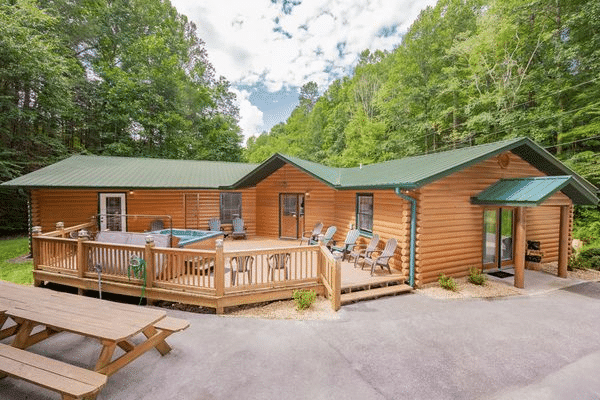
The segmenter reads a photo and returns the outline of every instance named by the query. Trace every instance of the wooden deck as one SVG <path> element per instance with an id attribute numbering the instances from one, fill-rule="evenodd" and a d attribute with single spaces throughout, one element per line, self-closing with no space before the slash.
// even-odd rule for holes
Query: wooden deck
<path id="1" fill-rule="evenodd" d="M 47 234 L 35 233 L 33 238 L 34 260 L 34 281 L 36 286 L 45 281 L 76 287 L 80 292 L 99 289 L 98 270 L 101 274 L 102 290 L 112 293 L 146 297 L 149 302 L 160 300 L 172 301 L 214 308 L 220 314 L 227 307 L 266 301 L 291 298 L 294 291 L 300 289 L 312 289 L 330 299 L 335 310 L 340 309 L 342 294 L 379 289 L 381 293 L 395 290 L 382 288 L 404 285 L 405 277 L 394 269 L 392 274 L 378 269 L 372 277 L 368 269 L 355 268 L 353 263 L 337 261 L 324 246 L 300 245 L 299 240 L 284 240 L 260 237 L 240 240 L 228 239 L 217 243 L 215 249 L 208 250 L 169 248 L 158 247 L 151 241 L 144 246 L 103 243 L 81 237 L 72 240 L 65 236 L 66 228 Z M 144 269 L 134 275 L 131 262 L 137 263 Z M 351 296 L 354 302 L 368 295 L 364 294 Z M 374 291 L 369 298 L 374 297 Z"/>

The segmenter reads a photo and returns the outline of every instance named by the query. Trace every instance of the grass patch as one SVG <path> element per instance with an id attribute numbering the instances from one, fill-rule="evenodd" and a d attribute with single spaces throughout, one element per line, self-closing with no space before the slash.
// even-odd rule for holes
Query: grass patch
<path id="1" fill-rule="evenodd" d="M 16 263 L 9 262 L 9 260 L 25 255 L 29 253 L 29 242 L 27 237 L 23 238 L 0 240 L 0 279 L 20 284 L 31 285 L 33 282 L 33 277 L 32 273 L 33 267 L 33 262 L 30 260 L 24 262 Z"/>

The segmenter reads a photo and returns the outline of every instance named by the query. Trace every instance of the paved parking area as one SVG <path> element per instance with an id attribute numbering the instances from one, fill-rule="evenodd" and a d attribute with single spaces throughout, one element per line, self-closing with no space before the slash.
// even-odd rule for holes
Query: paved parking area
<path id="1" fill-rule="evenodd" d="M 149 352 L 110 378 L 98 399 L 352 399 L 594 399 L 600 398 L 600 283 L 583 283 L 569 288 L 539 294 L 491 300 L 439 300 L 412 294 L 353 304 L 342 308 L 339 320 L 315 321 L 264 320 L 168 311 L 171 315 L 191 320 L 190 329 L 168 338 L 174 350 L 163 358 L 156 352 Z M 32 351 L 86 367 L 97 357 L 98 345 L 92 341 L 62 333 L 31 348 Z M 8 400 L 57 399 L 55 394 L 19 381 L 8 378 L 0 380 L 0 398 Z"/>

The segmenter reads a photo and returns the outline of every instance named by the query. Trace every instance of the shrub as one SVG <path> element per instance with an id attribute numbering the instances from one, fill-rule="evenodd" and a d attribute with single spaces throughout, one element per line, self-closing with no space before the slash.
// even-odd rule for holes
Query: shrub
<path id="1" fill-rule="evenodd" d="M 316 292 L 313 290 L 295 290 L 293 293 L 293 298 L 295 302 L 297 310 L 304 310 L 310 308 L 316 299 Z"/>
<path id="2" fill-rule="evenodd" d="M 588 248 L 581 251 L 575 255 L 570 258 L 569 263 L 569 268 L 589 269 L 600 270 L 600 248 Z"/>
<path id="3" fill-rule="evenodd" d="M 439 275 L 438 281 L 441 287 L 447 290 L 454 291 L 454 292 L 458 291 L 458 287 L 455 281 L 452 277 L 446 277 L 443 273 Z"/>
<path id="4" fill-rule="evenodd" d="M 473 284 L 478 285 L 484 285 L 487 280 L 487 277 L 478 269 L 472 266 L 469 270 L 469 274 L 468 281 Z"/>

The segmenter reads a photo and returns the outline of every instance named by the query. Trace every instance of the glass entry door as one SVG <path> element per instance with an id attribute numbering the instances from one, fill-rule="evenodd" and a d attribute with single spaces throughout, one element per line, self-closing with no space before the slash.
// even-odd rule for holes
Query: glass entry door
<path id="1" fill-rule="evenodd" d="M 100 230 L 119 231 L 126 232 L 126 210 L 125 193 L 100 193 Z"/>
<path id="2" fill-rule="evenodd" d="M 288 193 L 280 193 L 280 219 L 280 238 L 291 239 L 299 239 L 304 229 L 304 194 Z"/>
<path id="3" fill-rule="evenodd" d="M 504 208 L 497 208 L 493 209 L 484 209 L 484 216 L 483 258 L 483 265 L 488 268 L 495 267 L 501 268 L 504 265 L 512 264 L 513 260 L 513 210 Z"/>

